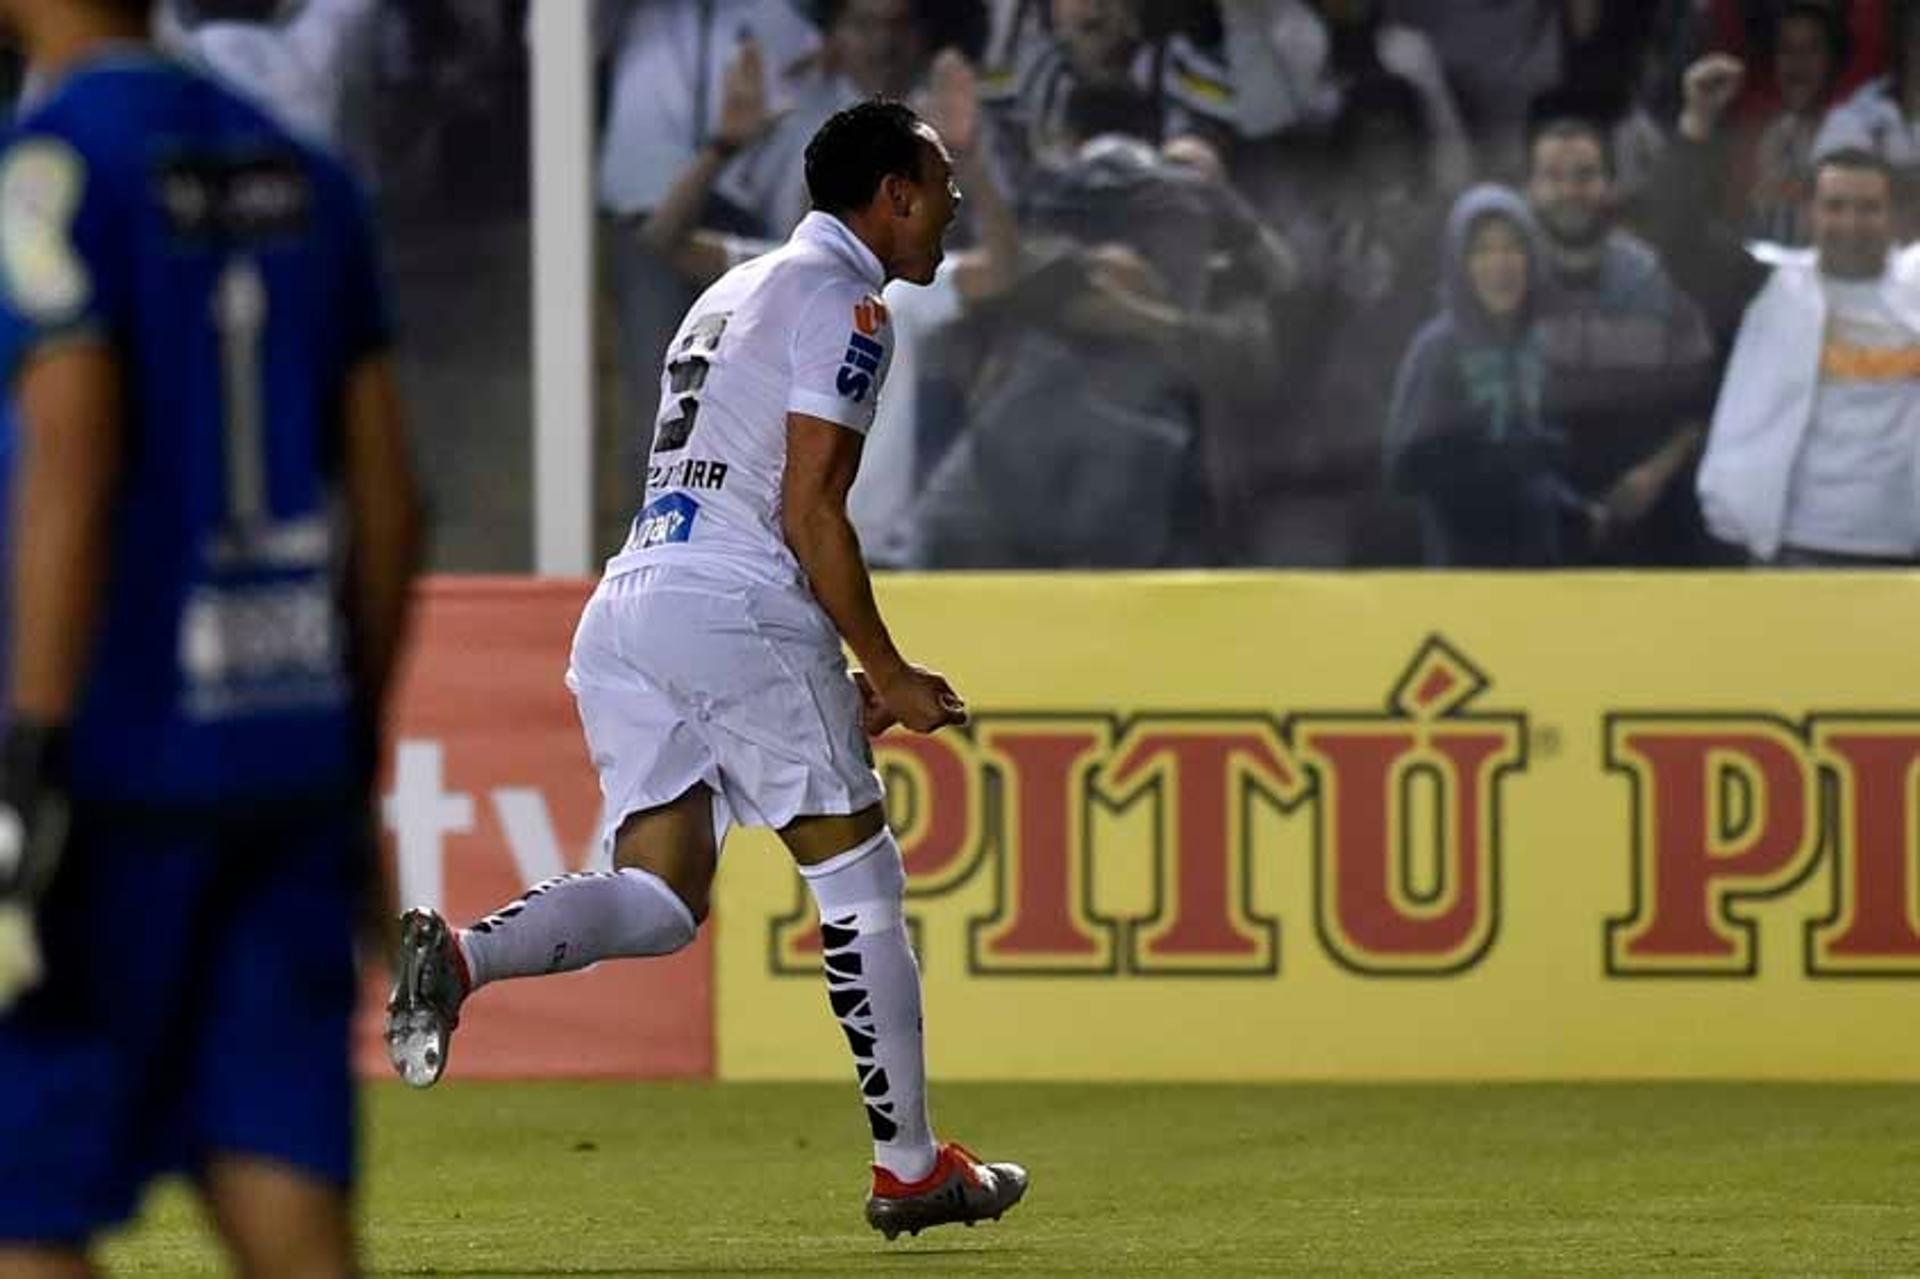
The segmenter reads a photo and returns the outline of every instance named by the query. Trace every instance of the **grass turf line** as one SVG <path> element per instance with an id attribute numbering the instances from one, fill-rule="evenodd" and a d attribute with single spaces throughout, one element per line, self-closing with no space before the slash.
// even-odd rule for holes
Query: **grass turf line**
<path id="1" fill-rule="evenodd" d="M 363 1240 L 374 1273 L 468 1275 L 711 1273 L 1049 1273 L 1207 1271 L 1326 1273 L 1920 1273 L 1920 1093 L 1909 1087 L 1780 1085 L 1409 1086 L 945 1085 L 935 1088 L 936 1125 L 989 1157 L 1026 1161 L 1035 1177 L 1029 1199 L 1000 1223 L 939 1229 L 889 1246 L 863 1224 L 867 1135 L 851 1087 L 819 1085 L 451 1084 L 421 1094 L 383 1083 L 368 1090 Z M 113 1274 L 218 1274 L 217 1256 L 184 1193 L 158 1195 L 135 1233 L 115 1240 L 104 1256 Z"/>

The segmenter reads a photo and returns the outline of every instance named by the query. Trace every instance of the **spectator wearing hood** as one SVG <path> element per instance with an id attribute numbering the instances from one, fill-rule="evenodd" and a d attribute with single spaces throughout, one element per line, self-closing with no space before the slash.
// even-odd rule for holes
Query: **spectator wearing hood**
<path id="1" fill-rule="evenodd" d="M 1453 567 L 1551 567 L 1567 562 L 1565 523 L 1585 518 L 1588 509 L 1560 475 L 1558 436 L 1545 419 L 1547 364 L 1535 325 L 1544 288 L 1545 256 L 1533 218 L 1521 198 L 1504 188 L 1482 184 L 1464 193 L 1454 205 L 1444 236 L 1442 310 L 1414 340 L 1399 369 L 1389 430 L 1387 465 L 1393 485 L 1422 504 L 1428 564 Z"/>

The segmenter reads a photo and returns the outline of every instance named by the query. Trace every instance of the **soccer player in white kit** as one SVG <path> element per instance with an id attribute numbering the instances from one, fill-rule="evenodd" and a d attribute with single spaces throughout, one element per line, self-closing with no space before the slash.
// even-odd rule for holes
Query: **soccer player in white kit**
<path id="1" fill-rule="evenodd" d="M 940 136 L 900 103 L 872 101 L 844 110 L 822 126 L 805 155 L 812 210 L 784 248 L 732 270 L 695 302 L 668 351 L 644 506 L 579 622 L 568 672 L 604 796 L 602 839 L 615 869 L 551 879 L 472 927 L 455 932 L 433 911 L 408 912 L 386 1034 L 396 1070 L 418 1087 L 440 1077 L 463 999 L 490 981 L 577 969 L 606 958 L 669 954 L 689 944 L 706 912 L 719 849 L 733 821 L 777 830 L 819 905 L 829 997 L 854 1057 L 875 1146 L 868 1222 L 886 1234 L 998 1217 L 1025 1194 L 1027 1172 L 935 1140 L 927 1112 L 919 975 L 904 922 L 902 854 L 887 824 L 867 737 L 896 723 L 923 734 L 966 722 L 965 705 L 945 678 L 904 659 L 878 611 L 846 503 L 889 364 L 892 334 L 880 292 L 890 279 L 930 284 L 961 198 Z M 864 668 L 850 675 L 841 650 L 844 639 Z"/>

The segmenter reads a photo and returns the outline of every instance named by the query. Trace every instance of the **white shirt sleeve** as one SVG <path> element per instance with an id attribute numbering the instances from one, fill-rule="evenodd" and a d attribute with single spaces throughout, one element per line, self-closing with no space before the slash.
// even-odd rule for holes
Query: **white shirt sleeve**
<path id="1" fill-rule="evenodd" d="M 335 144 L 336 86 L 305 63 L 277 28 L 251 24 L 224 22 L 201 25 L 190 33 L 190 59 L 274 116 L 281 123 L 327 145 Z"/>
<path id="2" fill-rule="evenodd" d="M 877 294 L 852 281 L 835 280 L 818 288 L 803 304 L 796 319 L 792 348 L 792 378 L 786 411 L 826 420 L 864 435 L 871 429 L 883 384 L 891 365 L 894 337 L 890 314 Z"/>
<path id="3" fill-rule="evenodd" d="M 310 0 L 285 30 L 286 42 L 316 75 L 332 79 L 366 72 L 372 62 L 377 8 L 376 0 Z"/>

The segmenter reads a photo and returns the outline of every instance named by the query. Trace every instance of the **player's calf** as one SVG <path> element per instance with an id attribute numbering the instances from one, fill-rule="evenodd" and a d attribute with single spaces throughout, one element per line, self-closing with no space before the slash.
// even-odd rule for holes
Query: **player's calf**
<path id="1" fill-rule="evenodd" d="M 611 872 L 586 872 L 549 879 L 457 935 L 435 911 L 415 909 L 402 917 L 399 967 L 388 1007 L 387 1042 L 393 1067 L 414 1087 L 431 1086 L 444 1071 L 461 1003 L 480 986 L 502 979 L 574 971 L 605 959 L 666 955 L 685 948 L 697 934 L 698 920 L 678 893 L 649 870 L 625 867 Z"/>
<path id="2" fill-rule="evenodd" d="M 830 1004 L 851 1050 L 872 1136 L 875 1164 L 904 1181 L 918 1181 L 935 1165 L 937 1152 L 927 1108 L 920 975 L 907 935 L 903 906 L 905 878 L 901 855 L 892 834 L 885 827 L 847 853 L 800 868 L 820 912 L 824 971 Z"/>

